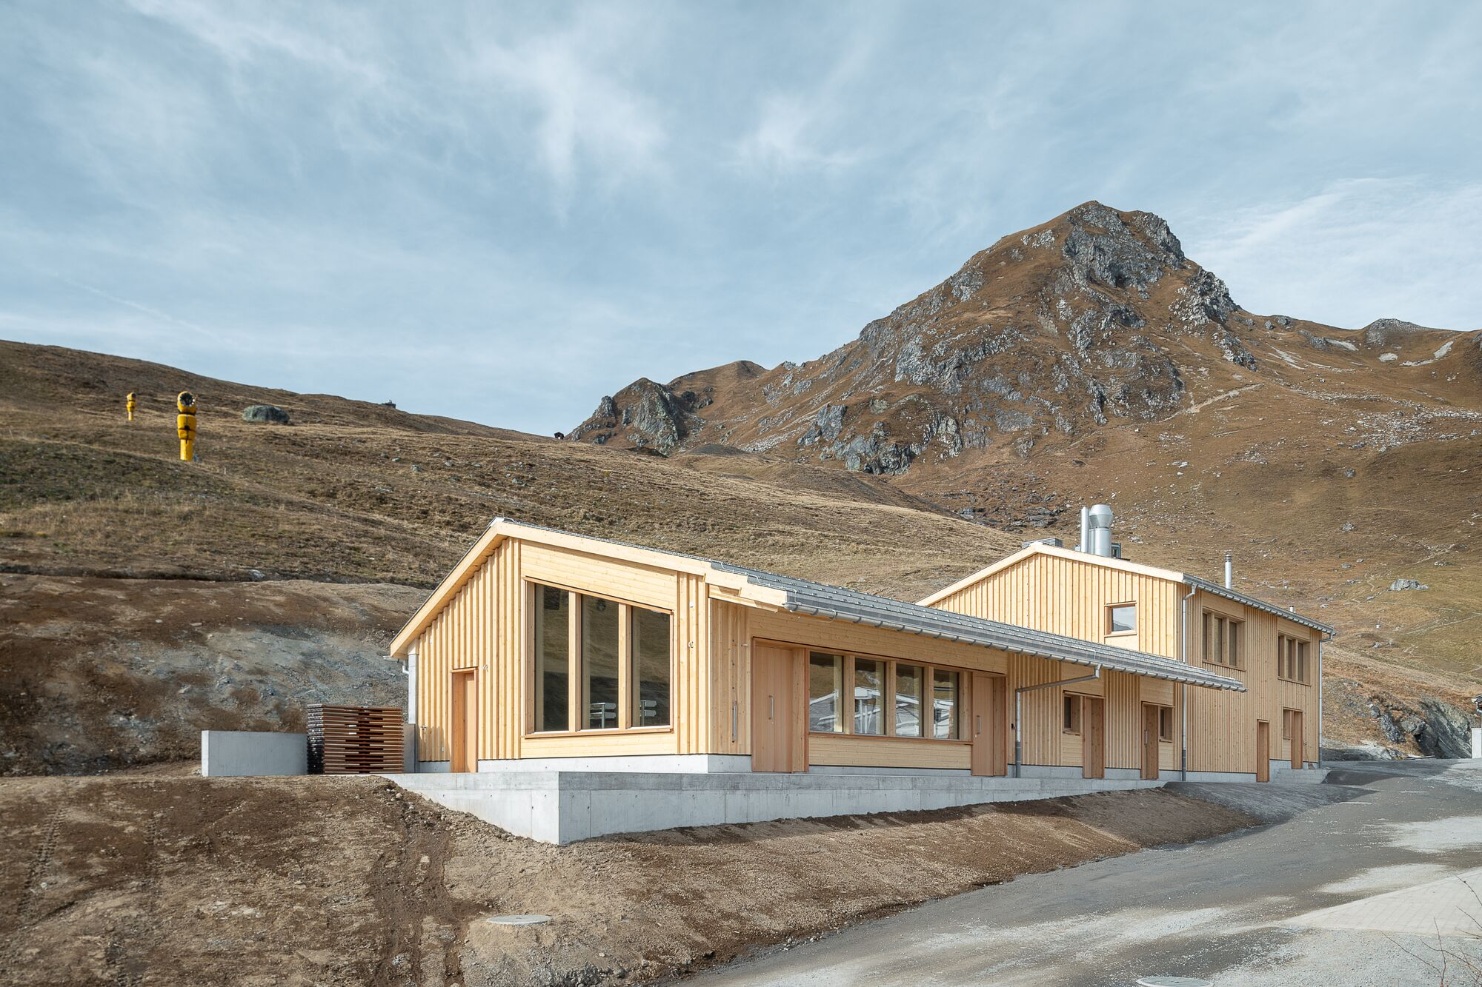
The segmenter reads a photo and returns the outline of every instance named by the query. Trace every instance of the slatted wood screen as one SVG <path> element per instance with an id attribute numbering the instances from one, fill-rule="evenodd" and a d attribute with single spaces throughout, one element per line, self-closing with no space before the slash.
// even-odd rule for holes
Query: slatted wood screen
<path id="1" fill-rule="evenodd" d="M 312 704 L 307 707 L 308 760 L 310 774 L 349 774 L 398 773 L 403 771 L 403 709 L 396 707 L 358 707 Z"/>

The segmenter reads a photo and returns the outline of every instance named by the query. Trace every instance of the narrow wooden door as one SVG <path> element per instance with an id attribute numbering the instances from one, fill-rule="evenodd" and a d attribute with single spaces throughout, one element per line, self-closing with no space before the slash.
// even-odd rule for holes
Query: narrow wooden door
<path id="1" fill-rule="evenodd" d="M 1304 766 L 1303 729 L 1303 715 L 1301 710 L 1288 710 L 1287 714 L 1289 718 L 1288 728 L 1290 735 L 1290 767 L 1294 770 L 1301 770 Z"/>
<path id="2" fill-rule="evenodd" d="M 1256 750 L 1256 782 L 1270 782 L 1270 736 L 1269 723 L 1265 721 L 1257 721 Z"/>
<path id="3" fill-rule="evenodd" d="M 1105 777 L 1105 724 L 1103 699 L 1083 696 L 1082 700 L 1083 770 L 1083 777 L 1089 779 L 1100 779 Z"/>
<path id="4" fill-rule="evenodd" d="M 806 772 L 806 742 L 807 716 L 805 666 L 794 649 L 758 644 L 752 648 L 753 697 L 752 702 L 752 770 L 759 772 Z"/>
<path id="5" fill-rule="evenodd" d="M 972 742 L 971 768 L 973 775 L 990 776 L 1002 776 L 1007 774 L 1007 739 L 1005 723 L 1005 679 L 1001 676 L 976 673 L 972 677 L 972 688 L 969 706 L 970 721 L 967 733 Z"/>
<path id="6" fill-rule="evenodd" d="M 1157 780 L 1159 776 L 1159 706 L 1144 704 L 1142 708 L 1141 778 L 1145 780 Z"/>
<path id="7" fill-rule="evenodd" d="M 475 669 L 453 671 L 451 692 L 452 710 L 450 737 L 451 751 L 451 771 L 456 772 L 472 772 L 477 770 L 477 734 L 478 710 Z"/>

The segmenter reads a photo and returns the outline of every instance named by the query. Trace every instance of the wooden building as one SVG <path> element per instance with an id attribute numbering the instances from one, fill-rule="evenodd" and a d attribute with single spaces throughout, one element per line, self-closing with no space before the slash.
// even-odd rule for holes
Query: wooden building
<path id="1" fill-rule="evenodd" d="M 1033 547 L 917 605 L 702 559 L 497 519 L 394 640 L 391 655 L 408 663 L 410 715 L 419 771 L 492 772 L 551 768 L 643 772 L 848 772 L 887 769 L 972 775 L 1148 780 L 1181 766 L 1181 737 L 1189 736 L 1190 770 L 1255 773 L 1256 722 L 1275 723 L 1273 711 L 1292 710 L 1293 760 L 1316 760 L 1316 663 L 1312 651 L 1322 626 L 1173 573 Z M 1291 657 L 1292 680 L 1270 675 L 1278 639 Z"/>
<path id="2" fill-rule="evenodd" d="M 921 601 L 922 605 L 1158 655 L 1241 682 L 1245 690 L 1188 689 L 1168 681 L 1147 681 L 1140 696 L 1145 736 L 1157 735 L 1160 768 L 1181 770 L 1205 778 L 1232 776 L 1268 780 L 1272 764 L 1298 769 L 1320 760 L 1322 644 L 1334 631 L 1320 622 L 1185 573 L 1143 565 L 1106 555 L 1038 542 Z M 1100 694 L 1099 683 L 1087 683 L 1036 696 L 1025 723 L 1042 721 L 1059 702 L 1065 744 L 1071 744 L 1072 723 L 1089 697 Z"/>

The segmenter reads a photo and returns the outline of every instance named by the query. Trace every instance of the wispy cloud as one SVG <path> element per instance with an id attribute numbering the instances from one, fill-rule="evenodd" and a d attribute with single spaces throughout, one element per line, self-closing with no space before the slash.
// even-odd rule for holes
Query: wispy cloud
<path id="1" fill-rule="evenodd" d="M 1364 178 L 1336 181 L 1306 196 L 1200 216 L 1184 244 L 1189 255 L 1221 275 L 1239 302 L 1254 312 L 1290 314 L 1353 329 L 1380 317 L 1396 317 L 1441 328 L 1470 329 L 1482 327 L 1482 286 L 1475 277 L 1476 231 L 1482 227 L 1482 184 L 1436 184 L 1425 180 Z M 1313 286 L 1321 285 L 1321 302 L 1312 301 Z"/>

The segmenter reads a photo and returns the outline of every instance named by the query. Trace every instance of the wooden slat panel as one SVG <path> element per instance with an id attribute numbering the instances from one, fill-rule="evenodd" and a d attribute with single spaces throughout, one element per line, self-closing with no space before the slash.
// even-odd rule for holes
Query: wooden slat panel
<path id="1" fill-rule="evenodd" d="M 808 764 L 813 765 L 865 766 L 969 769 L 972 746 L 968 743 L 874 737 L 858 737 L 827 734 L 810 734 L 808 741 Z"/>

